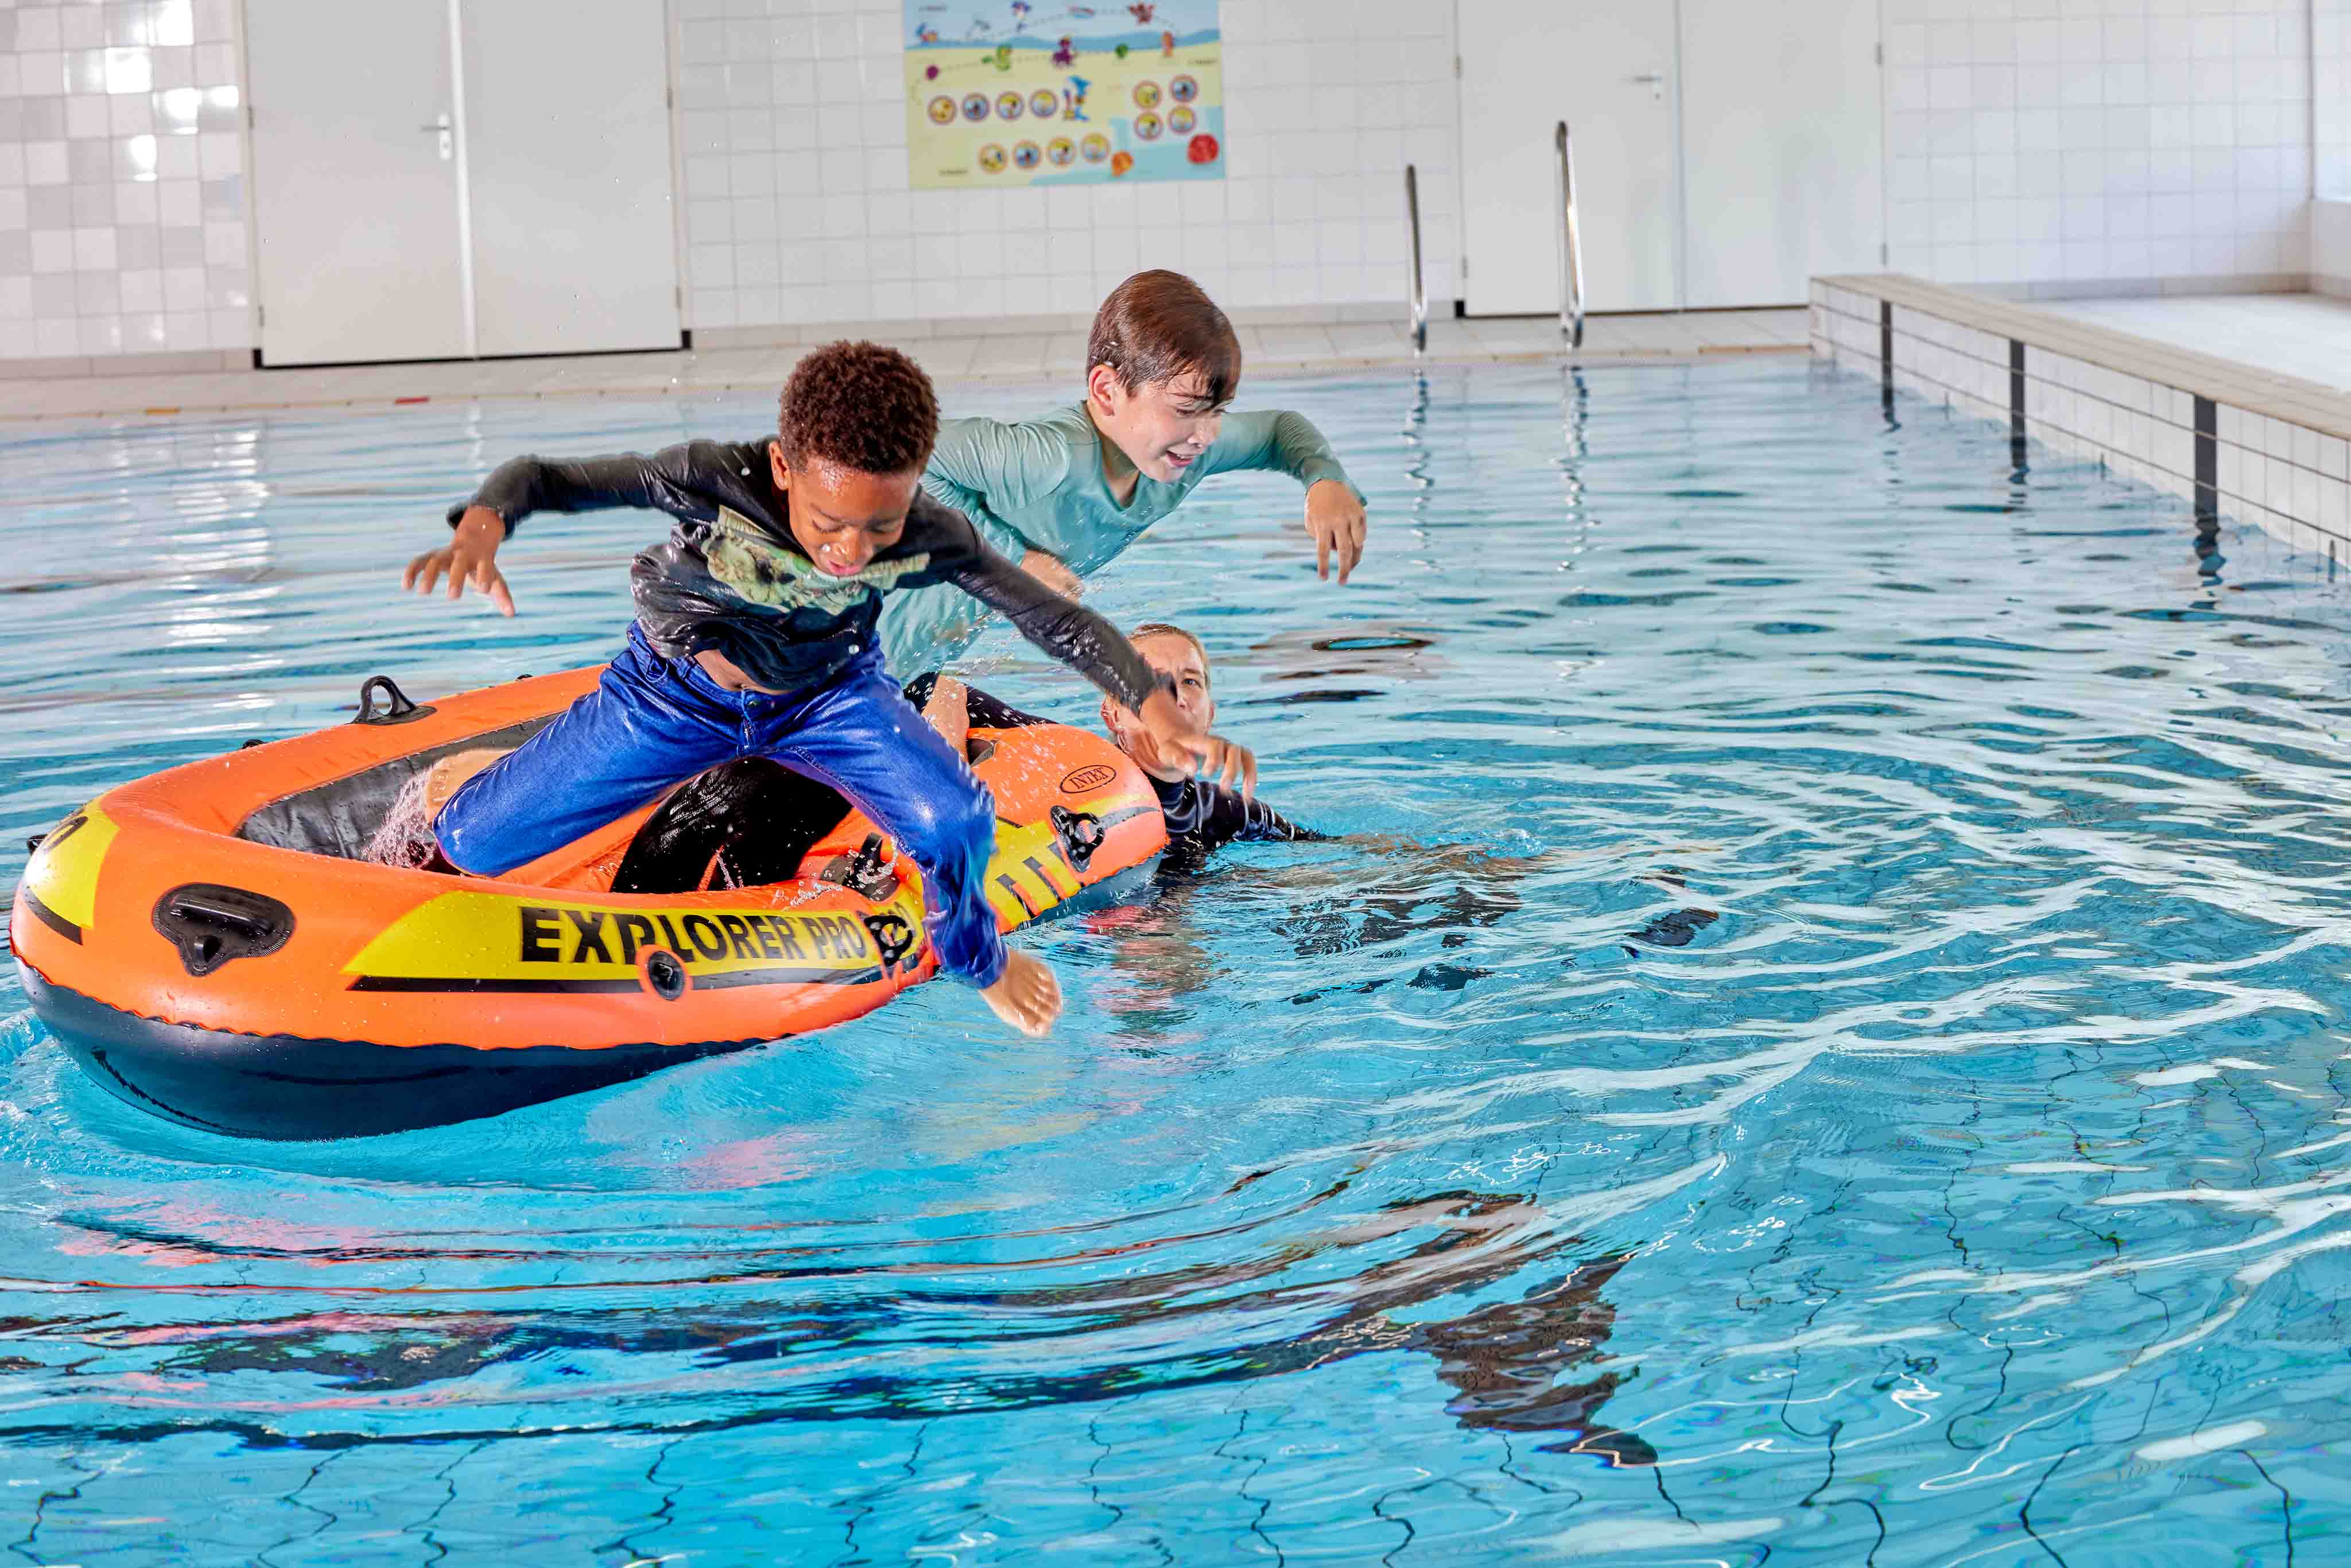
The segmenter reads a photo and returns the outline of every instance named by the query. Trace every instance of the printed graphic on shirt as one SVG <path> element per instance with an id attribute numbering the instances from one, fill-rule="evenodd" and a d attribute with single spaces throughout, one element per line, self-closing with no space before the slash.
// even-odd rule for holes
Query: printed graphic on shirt
<path id="1" fill-rule="evenodd" d="M 893 560 L 875 559 L 852 577 L 833 577 L 777 541 L 771 535 L 733 509 L 722 506 L 709 528 L 710 536 L 703 550 L 713 577 L 744 601 L 788 612 L 810 607 L 839 615 L 871 594 L 887 592 L 902 579 L 925 570 L 931 559 L 928 551 Z"/>

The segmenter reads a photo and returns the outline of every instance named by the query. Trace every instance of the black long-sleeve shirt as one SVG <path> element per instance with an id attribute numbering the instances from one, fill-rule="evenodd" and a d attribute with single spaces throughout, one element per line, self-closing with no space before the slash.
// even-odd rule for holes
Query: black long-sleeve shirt
<path id="1" fill-rule="evenodd" d="M 469 502 L 450 508 L 453 527 L 471 505 L 498 515 L 509 534 L 532 512 L 638 507 L 664 511 L 676 520 L 670 538 L 639 553 L 632 568 L 632 589 L 639 622 L 655 650 L 674 659 L 714 649 L 761 687 L 787 693 L 825 685 L 873 646 L 883 594 L 896 590 L 949 582 L 1007 616 L 1028 640 L 1128 706 L 1139 706 L 1162 682 L 1106 619 L 1050 591 L 987 545 L 963 514 L 918 491 L 899 540 L 878 552 L 859 573 L 843 579 L 821 570 L 791 535 L 788 497 L 773 484 L 768 442 L 722 443 L 699 439 L 643 455 L 569 460 L 521 456 L 498 466 Z"/>
<path id="2" fill-rule="evenodd" d="M 1325 835 L 1290 822 L 1260 800 L 1242 797 L 1238 792 L 1216 782 L 1189 777 L 1172 782 L 1152 778 L 1151 782 L 1161 804 L 1172 853 L 1205 854 L 1229 842 L 1319 841 Z"/>

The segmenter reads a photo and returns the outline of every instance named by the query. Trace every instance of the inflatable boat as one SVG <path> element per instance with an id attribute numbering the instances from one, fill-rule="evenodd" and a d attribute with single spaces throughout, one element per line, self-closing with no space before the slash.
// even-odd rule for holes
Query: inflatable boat
<path id="1" fill-rule="evenodd" d="M 496 880 L 373 863 L 360 857 L 412 778 L 461 749 L 518 745 L 597 682 L 596 667 L 415 705 L 381 676 L 368 683 L 353 722 L 165 771 L 103 793 L 37 841 L 15 897 L 9 944 L 40 1019 L 99 1084 L 141 1109 L 212 1132 L 282 1140 L 381 1134 L 465 1120 L 632 1079 L 675 1063 L 819 1030 L 863 1015 L 935 971 L 923 927 L 920 876 L 861 815 L 793 824 L 809 848 L 770 883 L 718 886 L 707 874 L 674 892 L 627 892 L 631 857 L 659 801 Z M 973 728 L 969 753 L 999 812 L 989 896 L 1004 928 L 1019 925 L 1154 857 L 1165 843 L 1163 820 L 1146 778 L 1105 739 L 1070 727 Z"/>

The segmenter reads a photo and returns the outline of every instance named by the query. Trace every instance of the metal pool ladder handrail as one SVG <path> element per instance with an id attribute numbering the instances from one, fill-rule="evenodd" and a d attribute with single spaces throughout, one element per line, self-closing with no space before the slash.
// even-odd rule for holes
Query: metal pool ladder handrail
<path id="1" fill-rule="evenodd" d="M 1409 225 L 1411 277 L 1408 293 L 1409 322 L 1416 355 L 1425 351 L 1427 328 L 1427 309 L 1416 166 L 1407 162 L 1405 172 L 1405 192 Z"/>
<path id="2" fill-rule="evenodd" d="M 1561 252 L 1561 329 L 1570 350 L 1581 349 L 1584 329 L 1584 287 L 1579 228 L 1573 184 L 1573 164 L 1568 123 L 1561 120 L 1555 130 L 1555 148 L 1558 168 L 1558 204 L 1562 231 Z"/>

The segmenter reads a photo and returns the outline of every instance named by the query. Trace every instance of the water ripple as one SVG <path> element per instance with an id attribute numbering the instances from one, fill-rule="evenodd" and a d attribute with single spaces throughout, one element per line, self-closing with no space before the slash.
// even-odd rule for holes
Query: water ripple
<path id="1" fill-rule="evenodd" d="M 1073 998 L 1052 1042 L 1005 1040 L 966 995 L 934 986 L 844 1029 L 468 1126 L 342 1145 L 248 1146 L 150 1121 L 99 1092 L 0 988 L 0 1427 L 18 1462 L 16 1554 L 31 1561 L 409 1561 L 579 1547 L 604 1558 L 1000 1561 L 1057 1544 L 1104 1562 L 1237 1559 L 1951 1562 L 2170 1552 L 2186 1520 L 2216 1553 L 2277 1562 L 2351 1529 L 2330 1469 L 2351 1372 L 2351 1097 L 2345 1093 L 2351 616 L 2323 567 L 2232 530 L 2215 570 L 2177 503 L 2039 455 L 2019 477 L 2005 438 L 1814 368 L 1783 364 L 1590 372 L 1499 367 L 1252 389 L 1322 423 L 1372 498 L 1374 553 L 1344 591 L 1314 583 L 1290 486 L 1220 478 L 1092 589 L 1110 615 L 1190 623 L 1210 643 L 1227 722 L 1262 755 L 1269 796 L 1339 841 L 1244 850 L 1036 935 Z M 0 861 L 99 789 L 166 765 L 342 719 L 369 673 L 430 693 L 583 664 L 610 653 L 643 517 L 542 518 L 511 547 L 517 621 L 387 591 L 448 500 L 512 451 L 596 451 L 761 427 L 757 398 L 47 429 L 0 449 L 15 662 L 0 678 Z M 998 632 L 973 676 L 1022 705 L 1087 723 L 1089 695 Z M 1060 389 L 958 393 L 958 412 L 1007 413 Z"/>

